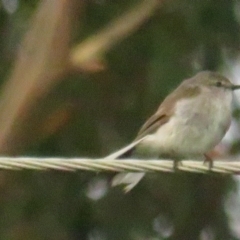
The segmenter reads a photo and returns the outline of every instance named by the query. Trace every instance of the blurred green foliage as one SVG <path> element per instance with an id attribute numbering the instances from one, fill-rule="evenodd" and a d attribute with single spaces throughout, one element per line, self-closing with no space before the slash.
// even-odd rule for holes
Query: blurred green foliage
<path id="1" fill-rule="evenodd" d="M 46 138 L 40 136 L 34 144 L 30 141 L 23 155 L 82 157 L 102 157 L 128 143 L 134 138 L 140 126 L 149 115 L 154 112 L 161 100 L 183 79 L 202 69 L 221 70 L 225 68 L 226 58 L 235 59 L 239 54 L 239 1 L 211 0 L 194 1 L 188 0 L 172 0 L 166 2 L 140 29 L 103 56 L 108 68 L 98 73 L 71 73 L 44 98 L 34 110 L 34 114 L 42 119 L 55 110 L 68 108 L 70 116 L 68 121 Z M 100 240 L 105 239 L 116 240 L 163 239 L 186 240 L 208 239 L 225 240 L 238 239 L 230 229 L 229 221 L 224 205 L 224 201 L 234 187 L 231 177 L 215 176 L 204 176 L 196 174 L 150 174 L 130 193 L 126 195 L 119 189 L 110 189 L 109 184 L 112 174 L 98 174 L 83 172 L 74 173 L 56 172 L 25 172 L 5 172 L 0 175 L 0 239 L 8 240 L 25 239 L 79 239 Z M 10 15 L 1 5 L 0 12 L 0 82 L 6 81 L 13 64 L 20 41 L 28 27 L 30 17 L 38 6 L 38 1 L 20 1 L 17 11 Z M 93 34 L 139 1 L 135 0 L 90 0 L 85 2 L 84 16 L 75 19 L 72 43 L 77 43 Z M 199 237 L 207 234 L 207 238 Z"/>

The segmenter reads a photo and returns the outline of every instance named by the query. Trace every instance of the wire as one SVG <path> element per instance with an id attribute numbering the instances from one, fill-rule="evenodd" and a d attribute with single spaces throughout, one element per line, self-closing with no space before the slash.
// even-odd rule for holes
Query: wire
<path id="1" fill-rule="evenodd" d="M 173 164 L 173 160 L 147 160 L 125 159 L 118 160 L 110 159 L 97 159 L 75 158 L 51 158 L 17 157 L 0 157 L 0 169 L 17 170 L 27 169 L 36 170 L 50 170 L 73 171 L 81 170 L 88 171 L 100 171 L 123 172 L 174 172 Z M 201 161 L 184 160 L 178 163 L 178 170 L 181 171 L 201 173 L 207 173 L 212 172 L 228 174 L 240 174 L 240 161 L 219 160 L 215 160 L 212 169 L 209 168 L 208 164 L 205 164 Z"/>

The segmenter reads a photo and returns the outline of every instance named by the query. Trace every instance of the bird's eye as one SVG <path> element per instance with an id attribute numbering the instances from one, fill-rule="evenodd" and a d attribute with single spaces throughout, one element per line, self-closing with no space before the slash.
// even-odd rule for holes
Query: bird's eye
<path id="1" fill-rule="evenodd" d="M 222 86 L 222 82 L 218 81 L 215 83 L 215 86 L 220 87 Z"/>

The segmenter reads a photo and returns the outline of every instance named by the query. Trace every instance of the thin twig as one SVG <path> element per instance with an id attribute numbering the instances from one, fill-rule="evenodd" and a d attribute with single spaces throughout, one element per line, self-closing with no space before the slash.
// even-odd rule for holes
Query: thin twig
<path id="1" fill-rule="evenodd" d="M 160 5 L 164 1 L 160 0 L 144 0 L 138 4 L 128 11 L 121 16 L 111 22 L 103 29 L 99 32 L 88 38 L 84 41 L 73 48 L 70 54 L 70 61 L 72 66 L 78 68 L 82 68 L 89 63 L 95 62 L 102 57 L 102 54 L 106 53 L 108 50 L 121 41 L 137 30 L 147 19 L 149 19 L 154 12 Z"/>

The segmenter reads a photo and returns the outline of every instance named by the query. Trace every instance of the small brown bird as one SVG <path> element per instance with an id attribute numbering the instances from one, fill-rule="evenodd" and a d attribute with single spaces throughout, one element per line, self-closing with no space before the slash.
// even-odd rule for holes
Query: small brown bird
<path id="1" fill-rule="evenodd" d="M 106 157 L 106 159 L 112 159 L 132 157 L 132 158 L 153 159 L 169 158 L 174 160 L 176 167 L 179 160 L 186 159 L 204 159 L 204 155 L 218 144 L 224 136 L 229 127 L 231 122 L 233 90 L 239 89 L 240 85 L 234 85 L 225 77 L 215 72 L 207 71 L 203 71 L 191 78 L 183 81 L 171 94 L 167 96 L 158 109 L 156 113 L 149 118 L 140 130 L 136 138 L 131 144 L 116 152 Z M 130 191 L 143 177 L 145 173 L 119 173 L 113 178 L 112 185 L 114 186 L 122 184 L 125 185 L 125 191 Z"/>

